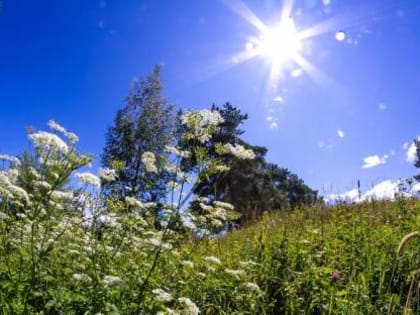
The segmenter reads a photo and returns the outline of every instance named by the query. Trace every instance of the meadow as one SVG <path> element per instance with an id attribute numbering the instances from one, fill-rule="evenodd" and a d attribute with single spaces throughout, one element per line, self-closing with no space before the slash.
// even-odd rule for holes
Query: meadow
<path id="1" fill-rule="evenodd" d="M 2 314 L 418 314 L 420 310 L 419 295 L 420 257 L 418 248 L 420 221 L 418 200 L 397 195 L 395 201 L 372 201 L 355 204 L 339 204 L 331 208 L 320 202 L 310 207 L 297 208 L 292 211 L 264 212 L 261 219 L 240 228 L 221 233 L 233 210 L 231 204 L 199 197 L 194 200 L 196 206 L 182 207 L 193 195 L 183 193 L 188 176 L 175 166 L 165 167 L 174 172 L 174 180 L 169 183 L 173 190 L 170 203 L 160 205 L 128 196 L 121 198 L 106 194 L 100 185 L 116 179 L 117 171 L 101 168 L 98 176 L 86 171 L 92 157 L 79 153 L 76 148 L 77 136 L 51 120 L 48 125 L 53 132 L 31 131 L 27 134 L 35 147 L 32 153 L 25 152 L 19 157 L 3 155 L 0 176 L 0 303 Z M 200 139 L 205 142 L 220 119 L 216 112 L 188 112 L 185 117 L 186 137 Z M 209 158 L 200 147 L 197 162 L 203 172 L 218 172 L 222 169 L 214 158 Z M 223 156 L 232 147 L 238 158 L 252 158 L 252 152 L 236 144 L 220 151 Z M 141 157 L 147 172 L 157 172 L 154 153 L 148 152 Z M 187 155 L 180 148 L 170 147 L 171 157 Z"/>

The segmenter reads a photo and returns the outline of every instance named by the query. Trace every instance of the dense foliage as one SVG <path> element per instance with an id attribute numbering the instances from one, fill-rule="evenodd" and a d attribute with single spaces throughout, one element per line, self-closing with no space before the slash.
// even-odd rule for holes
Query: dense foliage
<path id="1" fill-rule="evenodd" d="M 416 168 L 420 168 L 420 141 L 419 139 L 415 139 L 414 142 L 416 150 L 415 162 L 415 166 Z M 420 173 L 413 177 L 418 181 L 420 181 Z"/>

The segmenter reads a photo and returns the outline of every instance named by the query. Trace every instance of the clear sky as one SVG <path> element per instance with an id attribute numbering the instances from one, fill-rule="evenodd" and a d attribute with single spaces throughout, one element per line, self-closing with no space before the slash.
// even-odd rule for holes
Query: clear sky
<path id="1" fill-rule="evenodd" d="M 353 188 L 359 178 L 365 189 L 386 179 L 394 180 L 416 174 L 416 169 L 407 160 L 407 149 L 412 140 L 420 134 L 420 2 L 416 0 L 297 0 L 293 1 L 257 0 L 230 1 L 162 0 L 97 0 L 50 1 L 4 0 L 0 15 L 0 153 L 16 154 L 29 146 L 24 127 L 30 125 L 42 130 L 49 119 L 54 119 L 79 135 L 81 150 L 99 155 L 104 144 L 104 134 L 117 109 L 121 107 L 131 81 L 136 77 L 147 75 L 157 63 L 163 64 L 164 95 L 174 104 L 183 108 L 203 108 L 229 101 L 248 114 L 245 138 L 253 144 L 266 146 L 269 150 L 267 159 L 298 174 L 307 184 L 323 193 L 340 192 Z"/>

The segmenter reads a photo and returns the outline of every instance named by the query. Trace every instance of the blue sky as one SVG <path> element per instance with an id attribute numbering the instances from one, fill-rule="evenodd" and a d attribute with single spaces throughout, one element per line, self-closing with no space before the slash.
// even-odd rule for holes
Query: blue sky
<path id="1" fill-rule="evenodd" d="M 243 0 L 209 1 L 178 0 L 168 1 L 113 0 L 93 1 L 42 1 L 4 0 L 0 18 L 0 153 L 15 154 L 30 146 L 23 127 L 30 125 L 43 129 L 49 119 L 54 119 L 79 135 L 81 150 L 99 155 L 104 144 L 104 134 L 117 109 L 121 107 L 130 83 L 135 77 L 147 75 L 157 63 L 163 64 L 164 95 L 174 104 L 183 108 L 208 108 L 213 103 L 231 102 L 250 115 L 245 127 L 245 138 L 252 143 L 269 148 L 268 159 L 297 173 L 307 184 L 323 193 L 340 192 L 352 189 L 359 178 L 364 189 L 387 179 L 394 180 L 416 174 L 416 169 L 407 160 L 407 149 L 412 140 L 420 134 L 418 119 L 420 115 L 420 35 L 420 3 L 415 0 L 358 0 L 350 1 L 328 0 L 295 0 L 288 16 L 292 19 L 298 33 L 316 26 L 320 33 L 300 40 L 298 54 L 312 67 L 303 67 L 292 58 L 282 61 L 279 78 L 268 80 L 274 62 L 262 54 L 241 62 L 241 53 L 246 52 L 252 39 L 260 37 L 261 31 L 246 19 L 250 12 L 269 28 L 278 24 L 285 7 L 282 1 Z"/>

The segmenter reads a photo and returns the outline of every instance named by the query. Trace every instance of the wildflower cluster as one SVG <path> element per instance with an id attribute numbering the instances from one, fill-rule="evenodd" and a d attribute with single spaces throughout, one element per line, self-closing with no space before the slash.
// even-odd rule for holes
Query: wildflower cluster
<path id="1" fill-rule="evenodd" d="M 255 157 L 255 153 L 250 149 L 245 149 L 242 145 L 238 144 L 232 144 L 228 143 L 223 145 L 217 144 L 216 147 L 217 152 L 222 155 L 225 154 L 230 154 L 239 159 L 243 160 L 250 159 L 254 159 Z"/>
<path id="2" fill-rule="evenodd" d="M 181 120 L 183 124 L 187 127 L 187 131 L 185 134 L 185 139 L 195 139 L 202 143 L 203 143 L 209 140 L 219 124 L 223 122 L 223 118 L 218 111 L 212 110 L 203 110 L 199 111 L 188 111 L 181 116 Z"/>
<path id="3" fill-rule="evenodd" d="M 172 176 L 171 192 L 167 201 L 159 204 L 142 200 L 140 196 L 128 195 L 120 200 L 102 194 L 101 184 L 118 180 L 117 171 L 109 168 L 99 169 L 99 176 L 82 169 L 90 165 L 91 159 L 89 155 L 79 153 L 76 148 L 78 137 L 54 121 L 47 123 L 52 132 L 30 130 L 28 137 L 34 145 L 34 154 L 15 157 L 2 154 L 0 159 L 4 161 L 0 173 L 0 234 L 6 247 L 0 247 L 0 256 L 5 267 L 0 269 L 0 279 L 8 279 L 0 283 L 0 305 L 7 301 L 7 313 L 125 313 L 134 314 L 147 312 L 151 313 L 200 314 L 200 304 L 195 296 L 186 294 L 189 284 L 188 275 L 202 274 L 204 279 L 208 279 L 208 270 L 188 258 L 176 249 L 192 235 L 201 236 L 210 234 L 224 226 L 232 206 L 226 203 L 195 198 L 186 188 L 194 184 L 194 174 L 187 174 L 180 166 L 180 159 L 190 157 L 195 148 L 166 147 L 167 152 L 173 155 L 173 160 L 158 167 L 154 153 L 146 151 L 140 158 L 147 172 L 158 173 L 161 166 Z M 208 140 L 222 119 L 217 111 L 187 112 L 182 119 L 187 128 L 184 137 L 202 143 Z M 198 160 L 201 172 L 221 170 L 224 165 L 202 153 Z M 241 276 L 240 272 L 226 270 L 226 274 L 232 274 L 237 282 Z M 217 265 L 217 258 L 213 257 L 207 262 Z M 76 178 L 82 185 L 74 185 Z M 178 281 L 167 281 L 175 277 Z"/>

